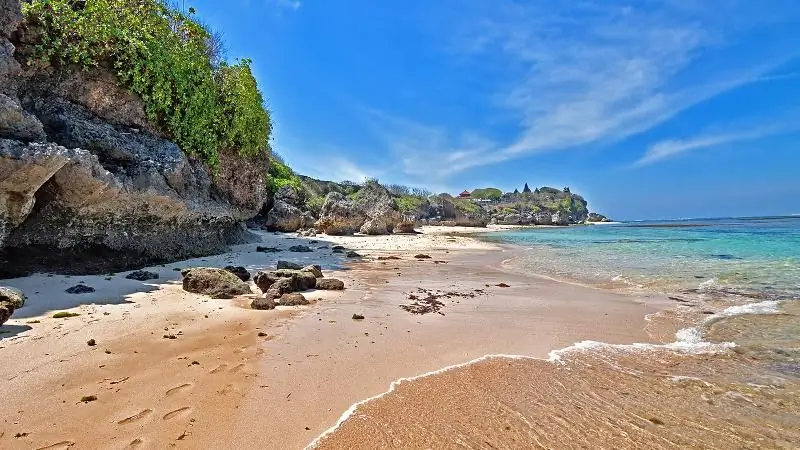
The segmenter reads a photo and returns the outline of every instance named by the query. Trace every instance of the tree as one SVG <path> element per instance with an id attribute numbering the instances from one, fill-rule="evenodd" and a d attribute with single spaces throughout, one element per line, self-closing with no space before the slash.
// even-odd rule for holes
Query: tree
<path id="1" fill-rule="evenodd" d="M 523 193 L 531 193 L 531 189 L 529 187 L 527 183 L 525 183 L 523 191 Z"/>
<path id="2" fill-rule="evenodd" d="M 568 193 L 570 193 L 570 188 L 568 187 L 564 187 L 563 192 Z"/>

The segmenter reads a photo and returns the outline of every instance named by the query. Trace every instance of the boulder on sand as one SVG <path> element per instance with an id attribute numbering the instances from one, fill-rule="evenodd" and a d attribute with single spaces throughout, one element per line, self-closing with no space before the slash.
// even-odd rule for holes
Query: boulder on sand
<path id="1" fill-rule="evenodd" d="M 288 293 L 282 295 L 279 300 L 279 304 L 282 306 L 294 306 L 307 305 L 310 303 L 302 294 L 298 293 Z"/>
<path id="2" fill-rule="evenodd" d="M 124 277 L 127 279 L 139 281 L 146 281 L 160 278 L 158 273 L 142 270 L 138 270 L 133 272 Z"/>
<path id="3" fill-rule="evenodd" d="M 288 284 L 282 285 L 280 289 L 281 293 L 285 293 L 313 289 L 316 284 L 316 278 L 313 273 L 300 270 L 281 269 L 276 271 L 260 272 L 254 277 L 254 281 L 259 288 L 265 293 L 272 288 L 275 283 L 284 279 L 289 280 Z"/>
<path id="4" fill-rule="evenodd" d="M 316 281 L 316 289 L 323 290 L 344 290 L 344 282 L 340 280 L 332 278 L 318 278 Z"/>
<path id="5" fill-rule="evenodd" d="M 241 280 L 245 282 L 250 279 L 250 274 L 245 267 L 241 266 L 227 266 L 223 269 L 234 274 Z"/>
<path id="6" fill-rule="evenodd" d="M 275 299 L 280 298 L 283 294 L 290 293 L 295 291 L 292 280 L 288 278 L 281 278 L 271 284 L 270 287 L 263 291 L 265 298 Z"/>
<path id="7" fill-rule="evenodd" d="M 251 303 L 251 309 L 260 310 L 271 310 L 275 309 L 276 305 L 274 298 L 269 296 L 261 297 L 254 299 Z"/>
<path id="8" fill-rule="evenodd" d="M 24 306 L 26 298 L 23 292 L 15 288 L 0 286 L 0 326 L 8 320 L 9 320 L 14 311 Z"/>
<path id="9" fill-rule="evenodd" d="M 299 269 L 303 272 L 307 272 L 313 274 L 315 278 L 322 278 L 323 274 L 321 270 L 321 266 L 317 265 L 309 265 Z"/>
<path id="10" fill-rule="evenodd" d="M 252 292 L 248 284 L 244 282 L 236 275 L 226 270 L 217 268 L 206 268 L 200 267 L 185 269 L 181 271 L 183 278 L 183 289 L 188 292 L 212 296 L 212 298 L 229 299 L 240 295 L 251 294 Z"/>
<path id="11" fill-rule="evenodd" d="M 276 268 L 279 270 L 282 269 L 299 270 L 303 267 L 299 264 L 282 260 L 278 260 Z"/>

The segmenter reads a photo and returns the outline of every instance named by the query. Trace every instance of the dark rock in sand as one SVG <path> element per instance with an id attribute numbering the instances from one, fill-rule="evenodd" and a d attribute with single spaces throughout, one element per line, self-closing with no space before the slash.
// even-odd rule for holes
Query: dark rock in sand
<path id="1" fill-rule="evenodd" d="M 245 282 L 249 280 L 251 276 L 249 272 L 247 271 L 245 267 L 241 266 L 227 266 L 223 269 L 234 274 L 241 280 Z"/>
<path id="2" fill-rule="evenodd" d="M 362 256 L 358 253 L 354 251 L 349 251 L 346 253 L 346 257 L 351 258 L 358 258 Z"/>
<path id="3" fill-rule="evenodd" d="M 323 290 L 343 290 L 345 286 L 343 281 L 337 279 L 331 278 L 318 278 L 316 281 L 316 289 Z"/>
<path id="4" fill-rule="evenodd" d="M 291 252 L 303 253 L 308 252 L 312 252 L 313 250 L 309 247 L 305 245 L 297 245 L 290 247 L 288 250 Z"/>
<path id="5" fill-rule="evenodd" d="M 287 293 L 280 296 L 279 303 L 282 306 L 294 306 L 307 305 L 310 303 L 302 294 L 298 293 Z"/>
<path id="6" fill-rule="evenodd" d="M 347 249 L 345 247 L 340 245 L 337 245 L 332 247 L 333 250 L 343 250 Z"/>
<path id="7" fill-rule="evenodd" d="M 82 294 L 95 292 L 94 288 L 83 284 L 79 284 L 69 288 L 64 292 L 71 294 Z"/>
<path id="8" fill-rule="evenodd" d="M 283 250 L 273 247 L 256 246 L 256 250 L 257 252 L 270 253 L 275 253 L 280 252 Z"/>
<path id="9" fill-rule="evenodd" d="M 259 310 L 271 310 L 275 309 L 276 305 L 273 297 L 268 296 L 264 297 L 260 297 L 253 300 L 250 305 L 252 309 Z"/>
<path id="10" fill-rule="evenodd" d="M 282 269 L 299 270 L 303 268 L 301 267 L 304 267 L 299 264 L 282 260 L 279 260 L 276 267 L 278 270 Z"/>
<path id="11" fill-rule="evenodd" d="M 266 293 L 270 290 L 274 292 L 286 293 L 313 289 L 316 284 L 316 278 L 313 273 L 300 270 L 294 270 L 282 269 L 277 271 L 260 272 L 255 276 L 254 280 L 259 289 Z M 277 287 L 273 286 L 280 281 L 282 282 L 281 286 Z M 289 280 L 284 284 L 282 280 Z"/>
<path id="12" fill-rule="evenodd" d="M 416 257 L 414 258 L 419 259 L 431 259 L 431 256 L 424 254 L 419 254 L 414 256 Z"/>
<path id="13" fill-rule="evenodd" d="M 495 286 L 503 288 L 508 288 L 511 286 L 505 283 L 500 283 Z"/>
<path id="14" fill-rule="evenodd" d="M 124 278 L 139 281 L 146 281 L 160 278 L 158 273 L 156 273 L 142 270 L 138 270 L 129 274 Z"/>
<path id="15" fill-rule="evenodd" d="M 22 291 L 18 289 L 9 287 L 4 287 L 0 286 L 0 326 L 8 320 L 9 320 L 14 311 L 24 306 L 26 297 Z"/>
<path id="16" fill-rule="evenodd" d="M 252 292 L 248 284 L 242 281 L 238 276 L 224 269 L 212 268 L 204 268 L 191 268 L 182 270 L 183 280 L 183 289 L 189 292 L 211 296 L 213 298 L 229 299 L 240 295 L 251 294 Z"/>
<path id="17" fill-rule="evenodd" d="M 295 288 L 291 279 L 287 278 L 283 278 L 277 280 L 271 284 L 269 288 L 264 291 L 265 297 L 274 299 L 279 298 L 284 294 L 294 292 Z"/>
<path id="18" fill-rule="evenodd" d="M 380 256 L 376 259 L 380 261 L 395 260 L 401 260 L 401 258 L 397 256 Z"/>
<path id="19" fill-rule="evenodd" d="M 352 317 L 353 320 L 363 320 L 366 318 L 363 315 L 359 314 L 353 314 Z"/>
<path id="20" fill-rule="evenodd" d="M 322 269 L 321 271 L 321 266 L 317 265 L 309 265 L 300 269 L 301 271 L 306 272 L 313 274 L 316 278 L 322 278 L 323 276 Z"/>

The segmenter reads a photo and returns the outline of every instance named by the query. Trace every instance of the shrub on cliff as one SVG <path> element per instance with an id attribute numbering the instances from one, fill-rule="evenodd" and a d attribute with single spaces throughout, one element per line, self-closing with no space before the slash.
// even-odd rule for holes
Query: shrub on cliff
<path id="1" fill-rule="evenodd" d="M 270 161 L 268 173 L 267 189 L 270 194 L 275 194 L 281 187 L 288 186 L 293 186 L 298 192 L 306 190 L 305 189 L 300 179 L 291 168 L 286 165 L 278 155 L 273 155 Z"/>
<path id="2" fill-rule="evenodd" d="M 41 60 L 57 66 L 78 65 L 86 69 L 97 66 L 108 67 L 115 71 L 121 85 L 140 96 L 150 119 L 167 133 L 185 152 L 202 157 L 212 168 L 217 166 L 221 147 L 235 148 L 241 155 L 255 155 L 269 150 L 270 118 L 249 68 L 250 60 L 244 60 L 234 65 L 216 64 L 217 40 L 208 29 L 192 18 L 193 9 L 187 14 L 168 6 L 160 0 L 91 0 L 78 7 L 73 0 L 33 0 L 23 4 L 23 12 L 38 38 L 33 50 L 33 60 Z"/>

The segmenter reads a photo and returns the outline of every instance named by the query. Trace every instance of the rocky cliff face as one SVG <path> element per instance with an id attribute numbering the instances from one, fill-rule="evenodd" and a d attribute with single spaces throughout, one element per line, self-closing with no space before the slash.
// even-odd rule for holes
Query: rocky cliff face
<path id="1" fill-rule="evenodd" d="M 257 214 L 266 200 L 267 158 L 242 158 L 232 149 L 222 152 L 216 177 L 203 163 L 185 154 L 153 124 L 149 123 L 140 99 L 117 86 L 114 74 L 102 68 L 86 72 L 77 69 L 19 65 L 35 31 L 20 27 L 19 0 L 0 0 L 0 278 L 20 275 L 33 270 L 55 270 L 67 272 L 100 272 L 221 252 L 230 244 L 248 239 L 241 222 Z"/>

